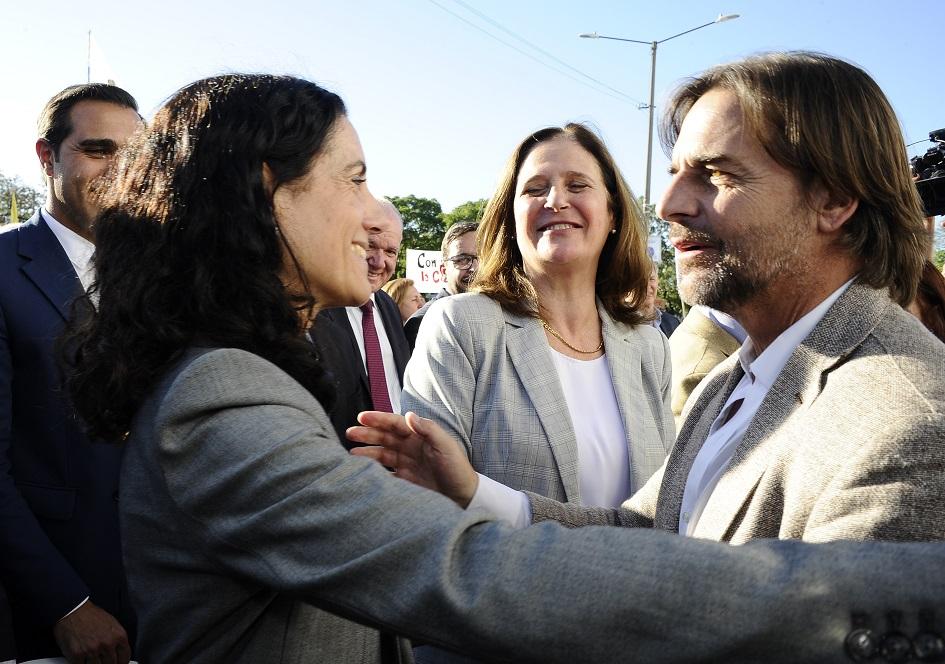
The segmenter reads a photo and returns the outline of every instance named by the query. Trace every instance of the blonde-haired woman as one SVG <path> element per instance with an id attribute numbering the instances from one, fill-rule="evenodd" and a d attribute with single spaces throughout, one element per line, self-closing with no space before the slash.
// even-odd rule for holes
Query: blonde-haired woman
<path id="1" fill-rule="evenodd" d="M 425 300 L 416 288 L 412 279 L 402 278 L 396 278 L 386 283 L 380 288 L 391 297 L 398 306 L 403 324 L 417 311 L 425 304 Z"/>

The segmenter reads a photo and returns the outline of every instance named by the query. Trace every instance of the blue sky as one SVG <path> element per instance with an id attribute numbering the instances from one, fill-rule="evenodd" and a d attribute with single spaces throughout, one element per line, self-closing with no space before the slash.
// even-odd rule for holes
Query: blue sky
<path id="1" fill-rule="evenodd" d="M 366 152 L 371 188 L 377 195 L 415 195 L 439 199 L 446 211 L 468 199 L 488 197 L 511 149 L 527 133 L 546 125 L 576 120 L 592 123 L 607 141 L 635 192 L 643 194 L 648 114 L 635 103 L 648 97 L 650 58 L 649 46 L 578 38 L 578 32 L 592 32 L 647 41 L 663 38 L 714 19 L 719 14 L 739 13 L 740 19 L 707 27 L 659 46 L 656 89 L 657 107 L 680 78 L 720 62 L 763 50 L 817 49 L 851 60 L 866 68 L 885 90 L 899 114 L 908 142 L 926 140 L 929 131 L 945 126 L 945 89 L 939 73 L 945 3 L 937 0 L 864 1 L 840 0 L 728 0 L 712 5 L 701 2 L 514 0 L 364 0 L 360 2 L 273 0 L 268 2 L 172 0 L 139 4 L 113 1 L 61 2 L 34 0 L 27 2 L 3 1 L 3 38 L 0 43 L 5 83 L 0 89 L 0 170 L 36 186 L 40 181 L 34 153 L 35 119 L 46 100 L 61 87 L 86 80 L 87 32 L 90 28 L 118 83 L 136 96 L 146 117 L 173 91 L 191 80 L 223 72 L 258 71 L 295 74 L 318 82 L 343 95 Z M 657 199 L 666 182 L 667 161 L 658 148 L 654 155 L 652 197 Z M 910 147 L 910 154 L 924 154 L 929 142 Z M 589 83 L 565 64 L 607 85 Z"/>

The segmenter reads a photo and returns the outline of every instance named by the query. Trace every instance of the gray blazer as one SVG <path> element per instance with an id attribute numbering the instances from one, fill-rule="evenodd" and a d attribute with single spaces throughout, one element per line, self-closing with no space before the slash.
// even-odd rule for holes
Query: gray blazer
<path id="1" fill-rule="evenodd" d="M 169 372 L 140 409 L 125 447 L 119 506 L 131 597 L 140 617 L 137 657 L 143 662 L 358 662 L 377 660 L 375 632 L 322 612 L 327 609 L 365 624 L 396 631 L 488 660 L 524 662 L 768 663 L 844 662 L 843 640 L 852 628 L 852 616 L 881 636 L 887 611 L 900 610 L 904 633 L 943 628 L 945 613 L 945 544 L 905 545 L 846 543 L 812 546 L 796 542 L 768 542 L 735 548 L 647 529 L 595 528 L 568 530 L 547 522 L 516 532 L 394 477 L 377 464 L 347 454 L 338 442 L 326 414 L 308 392 L 272 364 L 242 350 L 194 350 Z M 935 609 L 938 617 L 922 628 L 918 618 L 922 609 Z"/>
<path id="2" fill-rule="evenodd" d="M 703 512 L 694 536 L 735 543 L 761 538 L 801 539 L 818 542 L 841 539 L 928 540 L 945 538 L 945 402 L 945 346 L 883 292 L 855 283 L 843 294 L 789 359 L 752 421 Z M 554 518 L 575 524 L 616 523 L 677 531 L 684 488 L 694 460 L 720 410 L 743 374 L 736 355 L 725 360 L 700 383 L 687 403 L 679 439 L 664 468 L 619 511 L 579 513 L 532 495 L 535 520 Z"/>
<path id="3" fill-rule="evenodd" d="M 464 446 L 476 470 L 514 489 L 532 491 L 557 500 L 580 503 L 577 441 L 545 333 L 538 319 L 509 313 L 486 295 L 469 293 L 438 300 L 428 311 L 405 375 L 402 408 L 436 421 Z M 674 440 L 674 426 L 669 404 L 671 371 L 666 338 L 652 326 L 628 326 L 615 322 L 599 305 L 606 355 L 628 441 L 632 491 L 637 491 L 662 464 Z"/>

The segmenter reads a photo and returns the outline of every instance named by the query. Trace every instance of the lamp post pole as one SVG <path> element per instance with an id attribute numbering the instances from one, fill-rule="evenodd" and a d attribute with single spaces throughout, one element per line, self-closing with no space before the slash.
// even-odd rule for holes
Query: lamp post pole
<path id="1" fill-rule="evenodd" d="M 647 158 L 646 163 L 644 204 L 650 205 L 650 192 L 653 144 L 653 130 L 655 107 L 655 79 L 657 48 L 660 44 L 700 29 L 719 23 L 738 18 L 739 14 L 720 15 L 714 20 L 660 40 L 646 41 L 601 35 L 595 32 L 591 33 L 583 33 L 578 36 L 582 38 L 603 39 L 651 45 L 651 72 L 648 109 L 649 113 L 648 124 Z M 644 108 L 641 103 L 640 108 Z"/>
<path id="2" fill-rule="evenodd" d="M 655 109 L 654 97 L 655 91 L 655 76 L 658 41 L 653 41 L 651 45 L 651 73 L 649 103 L 648 114 L 648 132 L 647 151 L 645 181 L 645 204 L 650 205 L 650 195 L 652 162 L 653 140 L 653 129 Z"/>

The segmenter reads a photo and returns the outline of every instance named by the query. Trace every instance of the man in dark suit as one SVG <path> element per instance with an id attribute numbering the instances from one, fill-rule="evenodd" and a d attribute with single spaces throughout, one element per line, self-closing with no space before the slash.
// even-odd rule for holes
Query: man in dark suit
<path id="1" fill-rule="evenodd" d="M 93 84 L 68 87 L 50 99 L 39 118 L 36 150 L 49 191 L 44 207 L 27 222 L 0 235 L 0 551 L 0 577 L 11 601 L 17 659 L 21 661 L 64 655 L 70 661 L 128 661 L 134 625 L 124 584 L 118 528 L 117 497 L 120 448 L 88 440 L 65 398 L 55 342 L 69 316 L 71 303 L 91 282 L 91 223 L 98 212 L 88 186 L 104 172 L 114 154 L 140 125 L 136 102 L 127 92 L 111 85 Z"/>
<path id="2" fill-rule="evenodd" d="M 341 441 L 346 441 L 345 430 L 357 424 L 357 414 L 364 410 L 383 410 L 399 413 L 403 375 L 410 353 L 397 304 L 380 288 L 393 275 L 402 238 L 403 222 L 398 210 L 387 199 L 379 199 L 383 215 L 369 231 L 368 276 L 373 292 L 370 300 L 360 307 L 329 308 L 320 312 L 310 333 L 313 341 L 326 366 L 332 373 L 337 387 L 335 403 L 331 412 L 332 423 Z M 371 343 L 376 341 L 380 362 L 372 364 Z"/>
<path id="3" fill-rule="evenodd" d="M 441 246 L 444 273 L 447 285 L 428 302 L 410 317 L 404 325 L 404 330 L 412 354 L 420 324 L 431 304 L 438 299 L 465 292 L 475 276 L 478 265 L 478 257 L 476 241 L 478 222 L 470 221 L 463 221 L 452 224 L 445 234 Z"/>

